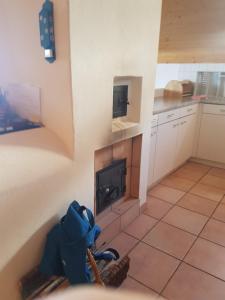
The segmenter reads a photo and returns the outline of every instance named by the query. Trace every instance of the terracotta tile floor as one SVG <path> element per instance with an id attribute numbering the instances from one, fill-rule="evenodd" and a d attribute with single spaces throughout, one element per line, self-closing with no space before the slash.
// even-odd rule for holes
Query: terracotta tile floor
<path id="1" fill-rule="evenodd" d="M 131 263 L 128 277 L 120 288 L 142 292 L 154 296 L 154 299 L 183 300 L 209 300 L 213 299 L 220 300 L 225 299 L 225 170 L 210 167 L 192 162 L 188 162 L 178 170 L 163 180 L 149 192 L 147 204 L 145 212 L 131 224 L 109 244 L 120 250 L 123 254 L 128 253 L 131 259 Z"/>

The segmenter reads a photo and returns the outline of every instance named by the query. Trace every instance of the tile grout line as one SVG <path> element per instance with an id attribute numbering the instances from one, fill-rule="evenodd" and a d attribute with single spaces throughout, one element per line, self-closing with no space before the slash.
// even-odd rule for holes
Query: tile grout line
<path id="1" fill-rule="evenodd" d="M 158 225 L 169 212 L 171 210 L 172 210 L 175 205 L 176 204 L 171 204 L 171 206 L 165 214 L 163 214 L 163 216 L 161 218 L 157 219 L 156 225 L 155 223 L 154 226 L 146 233 L 142 239 L 143 240 L 147 235 L 148 234 Z M 160 200 L 162 199 L 156 198 Z M 147 213 L 146 215 L 148 216 Z M 166 202 L 165 200 L 164 202 Z M 169 203 L 168 201 L 167 203 Z"/>
<path id="2" fill-rule="evenodd" d="M 209 173 L 213 168 L 214 167 L 209 167 L 208 171 L 207 171 L 202 175 L 200 176 L 198 180 L 195 181 L 190 179 L 185 178 L 178 175 L 174 175 L 176 177 L 181 179 L 188 180 L 194 182 L 194 184 L 186 191 L 180 189 L 175 187 L 169 186 L 164 184 L 159 181 L 157 185 L 153 186 L 153 188 L 160 184 L 161 185 L 168 187 L 172 189 L 175 189 L 185 193 L 189 193 L 196 185 L 200 183 L 203 178 L 208 175 L 209 175 Z M 172 173 L 167 176 L 173 175 L 174 174 Z M 219 178 L 221 177 L 215 176 L 213 177 Z M 146 194 L 148 195 L 151 190 L 148 190 L 150 191 Z M 165 177 L 162 181 L 166 178 L 168 177 Z M 202 183 L 205 185 L 207 185 L 207 184 Z M 184 197 L 183 195 L 181 199 Z M 216 188 L 215 186 L 211 186 L 214 187 Z M 219 188 L 217 187 L 219 189 L 221 188 Z M 212 185 L 209 185 L 210 186 Z"/>
<path id="3" fill-rule="evenodd" d="M 189 192 L 186 192 L 177 202 L 173 204 L 173 203 L 167 201 L 154 196 L 152 197 L 156 197 L 155 198 L 160 200 L 166 203 L 172 204 L 171 205 L 171 206 L 167 212 L 159 219 L 158 220 L 158 221 L 143 238 L 144 239 L 148 233 L 150 233 L 160 222 L 160 221 L 167 224 L 184 231 L 191 234 L 196 235 L 194 234 L 189 232 L 175 226 L 165 222 L 164 220 L 163 222 L 163 219 L 170 211 L 171 210 L 176 206 L 177 206 L 178 201 L 179 201 Z M 196 186 L 198 184 L 203 177 L 207 175 L 212 168 L 209 168 L 209 169 L 204 175 L 199 178 L 200 179 L 196 182 Z M 191 210 L 184 208 L 182 209 L 185 209 L 192 212 Z M 209 216 L 201 215 L 207 217 L 209 218 Z M 145 214 L 144 211 L 143 214 Z M 155 218 L 152 216 L 151 216 L 151 217 Z M 195 186 L 194 184 L 193 187 Z M 197 213 L 196 211 L 195 213 Z"/>
<path id="4" fill-rule="evenodd" d="M 175 175 L 173 176 L 177 177 L 181 179 L 184 179 L 194 182 L 193 186 L 190 188 L 189 188 L 187 192 L 188 192 L 203 179 L 203 176 L 204 178 L 207 174 L 208 176 L 208 174 L 213 167 L 208 166 L 206 166 L 210 168 L 204 173 L 204 174 L 200 176 L 198 180 L 194 180 L 183 177 L 179 175 Z M 177 169 L 177 171 L 181 168 L 185 166 L 185 164 L 189 163 L 188 162 L 188 160 L 184 165 Z M 170 174 L 173 175 L 173 174 L 174 173 Z"/>
<path id="5" fill-rule="evenodd" d="M 212 274 L 197 267 L 190 264 L 190 263 L 184 261 L 181 263 L 188 265 L 188 266 L 193 268 L 212 277 L 223 282 L 224 283 L 225 283 L 225 279 L 220 278 Z"/>
<path id="6" fill-rule="evenodd" d="M 176 203 L 172 203 L 166 200 L 165 200 L 153 195 L 150 195 L 150 193 L 147 194 L 147 196 L 151 196 L 155 198 L 170 204 L 173 206 L 178 206 L 189 211 L 196 213 L 209 218 L 210 216 L 206 215 L 202 215 L 204 214 L 192 210 L 188 208 L 183 207 L 178 205 L 179 201 L 180 201 L 184 198 L 186 194 L 191 194 L 197 196 L 198 196 L 190 191 L 197 185 L 198 185 L 203 178 L 208 175 L 209 172 L 211 171 L 212 167 L 209 167 L 209 169 L 205 174 L 200 177 L 198 181 L 196 181 L 194 185 L 187 191 L 186 192 L 177 188 L 171 187 L 170 188 L 177 190 L 178 190 L 185 193 Z M 205 197 L 200 196 L 198 197 L 204 198 L 213 202 L 217 203 L 219 202 Z M 221 202 L 223 198 L 219 201 L 220 202 Z M 179 178 L 183 178 L 178 176 L 177 176 Z M 169 187 L 169 186 L 164 185 L 164 186 Z M 159 184 L 161 184 L 160 181 Z M 208 185 L 204 184 L 205 185 L 207 186 Z M 168 211 L 167 214 L 169 211 L 168 209 Z M 223 196 L 224 198 L 224 195 Z"/>
<path id="7" fill-rule="evenodd" d="M 154 292 L 157 293 L 158 296 L 160 296 L 159 292 L 152 288 L 148 286 L 142 282 L 136 279 L 131 275 L 128 275 L 128 277 L 132 278 L 134 280 L 145 287 Z"/>
<path id="8" fill-rule="evenodd" d="M 210 220 L 213 219 L 212 217 L 218 207 L 221 203 L 224 196 L 223 194 L 223 196 L 219 202 L 215 201 L 213 202 L 217 202 L 217 204 L 215 208 L 209 216 L 204 215 L 200 213 L 182 207 L 182 208 L 208 218 L 208 219 L 202 229 L 199 233 L 198 235 L 194 234 L 170 224 L 167 223 L 163 221 L 163 219 L 169 212 L 172 209 L 176 206 L 180 207 L 177 203 L 188 193 L 209 173 L 212 168 L 211 166 L 208 171 L 203 175 L 200 177 L 198 181 L 193 184 L 193 185 L 190 189 L 186 191 L 181 191 L 185 193 L 176 203 L 172 203 L 154 196 L 155 198 L 167 203 L 171 204 L 171 206 L 167 212 L 160 218 L 158 219 L 153 216 L 146 214 L 143 211 L 143 214 L 152 218 L 156 220 L 156 222 L 152 228 L 142 237 L 142 239 L 135 237 L 123 230 L 122 232 L 126 233 L 129 236 L 136 239 L 137 243 L 127 252 L 127 256 L 133 250 L 138 244 L 143 243 L 148 246 L 153 248 L 154 249 L 179 261 L 179 263 L 177 267 L 170 277 L 160 293 L 142 283 L 134 278 L 130 275 L 127 275 L 150 290 L 154 291 L 155 292 L 160 295 L 162 295 L 162 294 L 175 274 L 182 263 L 189 265 L 194 268 L 211 276 L 223 281 L 222 279 L 215 276 L 185 262 L 184 260 L 187 256 L 190 251 L 193 247 L 198 238 L 201 238 L 200 235 Z M 190 248 L 182 259 L 180 259 L 158 248 L 148 244 L 144 241 L 143 240 L 160 222 L 165 223 L 171 226 L 187 233 L 191 234 L 196 237 Z M 221 245 L 211 241 L 203 237 L 203 239 L 204 239 L 214 244 L 225 247 Z M 212 201 L 214 200 L 209 199 L 205 197 L 207 199 Z M 151 196 L 152 195 L 147 194 L 147 196 Z"/>
<path id="9" fill-rule="evenodd" d="M 163 219 L 169 212 L 171 210 L 175 207 L 177 202 L 183 198 L 187 192 L 185 192 L 185 194 L 175 203 L 171 203 L 170 202 L 171 206 L 167 212 L 159 219 L 158 220 L 154 226 L 150 229 L 148 233 L 146 233 L 141 241 L 139 241 L 139 243 L 144 241 L 143 240 L 147 235 L 148 234 L 160 223 Z M 174 271 L 169 279 L 159 294 L 160 296 L 164 290 L 164 289 L 167 285 L 170 280 L 176 272 L 179 267 L 182 263 L 182 260 L 180 260 L 177 258 L 176 258 L 179 262 L 178 266 L 177 267 Z M 146 243 L 145 244 L 167 255 L 170 255 L 167 253 L 163 252 L 163 251 L 158 249 L 151 246 Z M 163 201 L 167 203 L 169 203 L 169 202 L 156 197 L 154 198 L 156 198 Z M 174 258 L 171 254 L 170 256 Z M 148 194 L 147 195 L 148 197 Z"/>
<path id="10" fill-rule="evenodd" d="M 177 267 L 168 280 L 164 287 L 160 293 L 161 296 L 167 287 L 169 283 L 172 279 L 176 273 L 178 269 L 181 265 L 183 262 L 184 264 L 184 260 L 190 251 L 191 250 L 198 239 L 199 235 L 202 231 L 200 231 L 200 232 L 197 236 L 195 240 L 193 242 L 191 246 L 184 257 L 183 258 Z M 199 184 L 199 183 L 203 177 L 205 177 L 209 172 L 212 168 L 208 168 L 210 169 L 202 176 L 201 177 L 192 188 L 198 184 Z M 209 216 L 208 221 L 210 218 Z M 208 222 L 207 220 L 206 224 Z M 213 212 L 214 214 L 214 211 Z"/>
<path id="11" fill-rule="evenodd" d="M 184 209 L 199 215 L 209 218 L 209 215 L 205 215 L 199 212 L 192 210 L 189 208 L 188 208 L 178 205 L 179 200 L 180 201 L 179 199 L 177 203 L 173 204 L 172 204 L 171 203 L 166 201 L 159 198 L 157 198 L 157 199 L 166 203 L 167 203 L 171 204 L 172 206 L 177 206 Z M 143 214 L 152 218 L 158 219 L 155 216 L 149 215 L 143 212 L 142 214 Z M 214 201 L 206 198 L 206 199 L 211 201 L 215 203 L 219 203 L 216 201 Z M 171 208 L 167 211 L 169 212 L 169 211 Z M 222 220 L 221 222 L 223 222 Z M 164 216 L 165 218 L 165 215 Z M 224 222 L 225 224 L 225 221 Z"/>
<path id="12" fill-rule="evenodd" d="M 110 225 L 119 219 L 120 226 L 120 230 L 119 234 L 115 236 L 106 243 L 100 246 L 97 250 L 101 250 L 103 249 L 115 239 L 120 233 L 124 232 L 124 229 L 121 228 L 122 224 L 121 226 L 121 220 L 122 216 L 135 206 L 137 204 L 133 204 L 132 206 L 127 209 L 124 213 L 124 214 L 120 215 L 117 213 L 112 211 L 112 210 L 110 211 L 114 213 L 118 216 L 114 220 L 107 225 L 102 231 L 102 232 L 108 228 L 109 228 Z M 137 216 L 140 216 L 141 215 L 140 208 L 139 209 L 139 215 Z M 135 218 L 136 219 L 132 221 L 134 221 L 139 217 Z M 132 222 L 127 226 L 128 227 Z"/>
<path id="13" fill-rule="evenodd" d="M 149 232 L 145 234 L 142 240 L 146 237 L 146 235 L 150 233 L 161 221 L 169 225 L 172 225 L 167 223 L 162 219 L 171 211 L 169 210 L 171 210 L 176 206 L 178 201 L 179 201 L 189 192 L 187 192 L 175 203 L 173 204 L 165 200 L 161 199 L 157 197 L 155 197 L 155 198 L 165 202 L 171 204 L 171 206 L 167 212 L 159 219 L 158 220 L 155 225 L 151 228 Z M 200 177 L 198 181 L 196 182 L 196 186 L 202 178 L 207 175 L 212 168 L 209 168 L 209 169 L 204 175 Z M 174 227 L 179 229 L 181 228 L 179 228 L 175 226 Z M 185 231 L 189 233 L 191 232 Z M 182 229 L 181 229 L 181 230 L 186 231 Z M 189 211 L 191 211 L 190 209 Z M 194 185 L 193 186 L 194 188 Z M 144 212 L 143 213 L 144 215 Z"/>
<path id="14" fill-rule="evenodd" d="M 194 246 L 198 239 L 201 238 L 201 234 L 208 223 L 212 218 L 212 217 L 216 210 L 219 206 L 221 203 L 225 193 L 224 192 L 223 196 L 220 201 L 219 201 L 214 209 L 208 218 L 208 219 L 204 225 L 202 229 L 199 233 L 189 249 L 184 257 L 178 267 L 172 275 L 161 292 L 160 295 L 164 292 L 167 287 L 169 283 L 172 279 L 177 271 L 179 267 L 182 263 L 185 263 L 193 267 L 191 264 L 185 262 L 185 258 L 187 257 L 191 250 Z M 214 277 L 215 278 L 219 279 L 225 282 L 225 280 L 222 280 L 222 279 L 215 276 L 203 270 L 199 269 L 195 267 L 195 268 L 201 271 Z M 205 175 L 205 176 L 209 173 L 212 168 L 210 168 L 206 174 Z M 208 240 L 210 242 L 214 244 L 219 245 L 213 242 Z M 203 177 L 202 176 L 198 183 L 200 182 L 200 181 Z M 208 239 L 202 238 L 206 240 Z M 219 246 L 221 246 L 220 244 Z"/>
<path id="15" fill-rule="evenodd" d="M 184 209 L 189 211 L 200 215 L 208 218 L 212 215 L 211 214 L 209 215 L 205 215 L 197 211 L 192 210 L 189 208 L 184 207 L 179 205 L 179 203 L 178 203 L 183 197 L 174 204 L 172 204 L 172 203 L 162 199 L 158 198 L 157 199 L 173 206 L 177 206 Z M 225 205 L 225 202 L 224 204 L 219 202 L 221 201 L 221 199 L 218 203 L 218 201 L 211 200 L 207 198 L 204 199 L 209 200 L 216 204 L 218 204 L 219 203 Z M 144 214 L 148 216 L 156 219 L 156 217 L 151 215 L 149 215 L 143 212 L 142 214 Z M 195 196 L 197 195 L 193 194 L 191 195 L 195 195 Z M 154 198 L 156 198 L 155 196 Z M 222 220 L 221 222 L 223 222 Z M 217 205 L 216 206 L 217 208 Z M 168 211 L 169 213 L 169 210 Z M 225 224 L 225 221 L 224 222 Z"/>

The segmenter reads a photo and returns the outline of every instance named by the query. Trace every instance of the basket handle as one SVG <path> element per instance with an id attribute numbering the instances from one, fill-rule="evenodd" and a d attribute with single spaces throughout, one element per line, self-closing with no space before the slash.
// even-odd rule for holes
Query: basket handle
<path id="1" fill-rule="evenodd" d="M 96 284 L 100 285 L 101 286 L 105 286 L 104 283 L 101 278 L 97 265 L 93 256 L 90 250 L 91 249 L 87 249 L 87 253 L 88 259 L 93 270 L 93 271 L 95 278 Z"/>

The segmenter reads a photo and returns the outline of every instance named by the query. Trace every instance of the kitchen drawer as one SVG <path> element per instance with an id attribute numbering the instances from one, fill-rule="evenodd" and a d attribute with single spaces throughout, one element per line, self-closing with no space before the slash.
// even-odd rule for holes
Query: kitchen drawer
<path id="1" fill-rule="evenodd" d="M 154 127 L 158 125 L 158 115 L 153 115 L 153 117 L 151 123 L 151 127 Z"/>
<path id="2" fill-rule="evenodd" d="M 177 110 L 173 110 L 162 113 L 159 114 L 158 121 L 158 125 L 160 125 L 177 119 L 180 117 L 180 109 L 175 109 Z"/>
<path id="3" fill-rule="evenodd" d="M 180 108 L 180 117 L 184 117 L 189 115 L 197 113 L 198 108 L 198 104 L 193 104 L 195 105 L 186 106 L 182 108 Z"/>
<path id="4" fill-rule="evenodd" d="M 210 114 L 225 115 L 225 105 L 220 105 L 208 104 L 204 104 L 203 107 L 203 113 L 206 114 Z"/>

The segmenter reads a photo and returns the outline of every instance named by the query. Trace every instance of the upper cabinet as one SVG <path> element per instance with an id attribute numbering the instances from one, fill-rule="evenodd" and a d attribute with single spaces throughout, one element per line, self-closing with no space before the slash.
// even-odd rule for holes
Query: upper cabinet
<path id="1" fill-rule="evenodd" d="M 160 39 L 158 63 L 191 63 L 196 62 L 215 63 L 224 62 L 225 58 L 225 20 L 224 16 L 225 8 L 225 0 L 197 0 L 163 0 Z"/>

